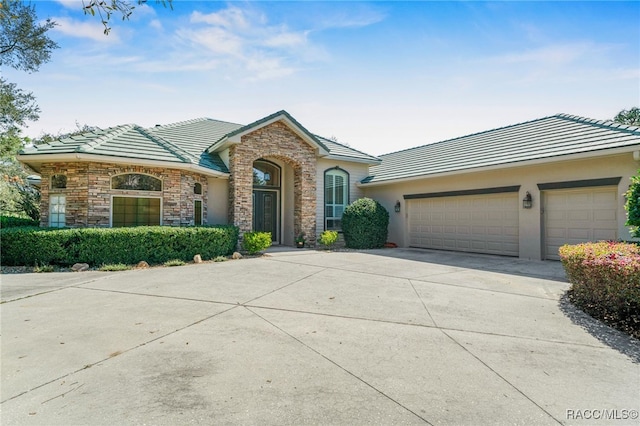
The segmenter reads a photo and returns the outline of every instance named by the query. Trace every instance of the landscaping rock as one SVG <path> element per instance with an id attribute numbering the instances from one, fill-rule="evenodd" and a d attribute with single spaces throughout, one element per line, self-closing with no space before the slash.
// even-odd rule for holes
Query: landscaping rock
<path id="1" fill-rule="evenodd" d="M 238 252 L 234 252 L 232 256 L 232 259 L 242 259 L 243 256 Z"/>
<path id="2" fill-rule="evenodd" d="M 89 264 L 85 263 L 76 263 L 71 267 L 72 271 L 77 272 L 82 272 L 87 270 L 90 268 Z"/>
<path id="3" fill-rule="evenodd" d="M 198 264 L 203 262 L 200 254 L 196 254 L 193 259 L 194 263 Z"/>
<path id="4" fill-rule="evenodd" d="M 149 268 L 149 264 L 145 261 L 140 261 L 136 266 L 135 268 L 138 269 L 144 269 Z"/>

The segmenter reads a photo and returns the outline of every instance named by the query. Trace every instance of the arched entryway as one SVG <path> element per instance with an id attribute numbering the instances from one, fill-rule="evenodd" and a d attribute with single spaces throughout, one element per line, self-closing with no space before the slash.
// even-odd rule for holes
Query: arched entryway
<path id="1" fill-rule="evenodd" d="M 241 240 L 244 233 L 263 228 L 274 228 L 273 215 L 278 216 L 275 225 L 275 241 L 285 245 L 293 245 L 296 236 L 304 232 L 308 245 L 315 246 L 316 214 L 316 158 L 314 149 L 284 124 L 280 122 L 276 122 L 242 136 L 241 143 L 231 145 L 228 152 L 229 172 L 229 217 L 231 222 L 239 228 Z M 280 182 L 278 187 L 273 178 L 279 169 L 280 174 Z M 258 217 L 266 211 L 268 218 Z M 269 179 L 265 179 L 264 173 L 269 173 Z"/>
<path id="2" fill-rule="evenodd" d="M 252 229 L 255 231 L 272 233 L 272 242 L 277 244 L 281 242 L 281 208 L 282 169 L 278 164 L 264 159 L 259 159 L 253 162 L 253 194 Z"/>

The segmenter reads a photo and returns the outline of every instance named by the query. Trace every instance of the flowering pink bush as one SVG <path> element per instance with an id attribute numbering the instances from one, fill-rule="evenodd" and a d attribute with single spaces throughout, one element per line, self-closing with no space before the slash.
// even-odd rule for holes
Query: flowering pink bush
<path id="1" fill-rule="evenodd" d="M 640 338 L 640 246 L 633 244 L 614 242 L 599 242 L 574 245 L 566 245 L 560 248 L 559 253 L 568 278 L 572 286 L 569 292 L 570 300 L 586 312 L 595 317 L 600 319 L 613 326 Z"/>

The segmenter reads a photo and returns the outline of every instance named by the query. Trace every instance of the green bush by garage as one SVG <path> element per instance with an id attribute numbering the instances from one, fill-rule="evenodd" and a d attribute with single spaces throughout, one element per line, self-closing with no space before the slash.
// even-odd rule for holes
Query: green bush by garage
<path id="1" fill-rule="evenodd" d="M 388 235 L 389 213 L 381 204 L 374 200 L 369 198 L 361 198 L 346 207 L 342 217 L 342 228 L 347 248 L 364 249 L 382 248 L 386 241 Z"/>
<path id="2" fill-rule="evenodd" d="M 155 227 L 58 229 L 25 227 L 8 228 L 0 230 L 0 246 L 3 265 L 20 265 L 31 266 L 39 264 L 71 265 L 75 263 L 87 263 L 93 266 L 104 264 L 134 264 L 143 260 L 151 264 L 160 264 L 172 259 L 190 261 L 198 253 L 205 260 L 232 254 L 236 247 L 238 236 L 238 228 L 231 226 L 175 227 L 153 226 Z"/>

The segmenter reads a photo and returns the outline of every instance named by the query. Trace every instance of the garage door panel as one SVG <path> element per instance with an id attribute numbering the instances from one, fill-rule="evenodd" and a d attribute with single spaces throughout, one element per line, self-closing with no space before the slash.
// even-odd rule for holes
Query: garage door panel
<path id="1" fill-rule="evenodd" d="M 410 223 L 409 228 L 411 245 L 418 247 L 510 255 L 515 256 L 519 254 L 518 250 L 519 226 L 518 220 L 519 202 L 517 193 L 508 193 L 504 194 L 494 194 L 433 198 L 427 203 L 419 202 L 425 200 L 409 200 L 408 204 Z M 413 217 L 418 216 L 430 223 L 429 228 L 415 228 L 411 222 Z"/>
<path id="2" fill-rule="evenodd" d="M 599 187 L 553 190 L 546 191 L 543 195 L 544 205 L 544 235 L 545 259 L 559 259 L 558 248 L 565 244 L 576 244 L 590 241 L 609 240 L 618 239 L 617 230 L 618 193 L 616 185 L 615 186 Z"/>
<path id="3" fill-rule="evenodd" d="M 615 203 L 617 202 L 617 195 L 616 191 L 598 191 L 593 194 L 593 198 L 594 202 L 596 205 L 602 203 L 602 204 Z"/>
<path id="4" fill-rule="evenodd" d="M 617 238 L 617 234 L 616 232 L 611 230 L 612 229 L 594 229 L 593 233 L 594 237 L 594 239 L 599 240 L 616 240 Z"/>
<path id="5" fill-rule="evenodd" d="M 616 213 L 615 211 L 607 210 L 595 210 L 593 213 L 594 220 L 597 221 L 617 222 L 616 219 Z"/>

